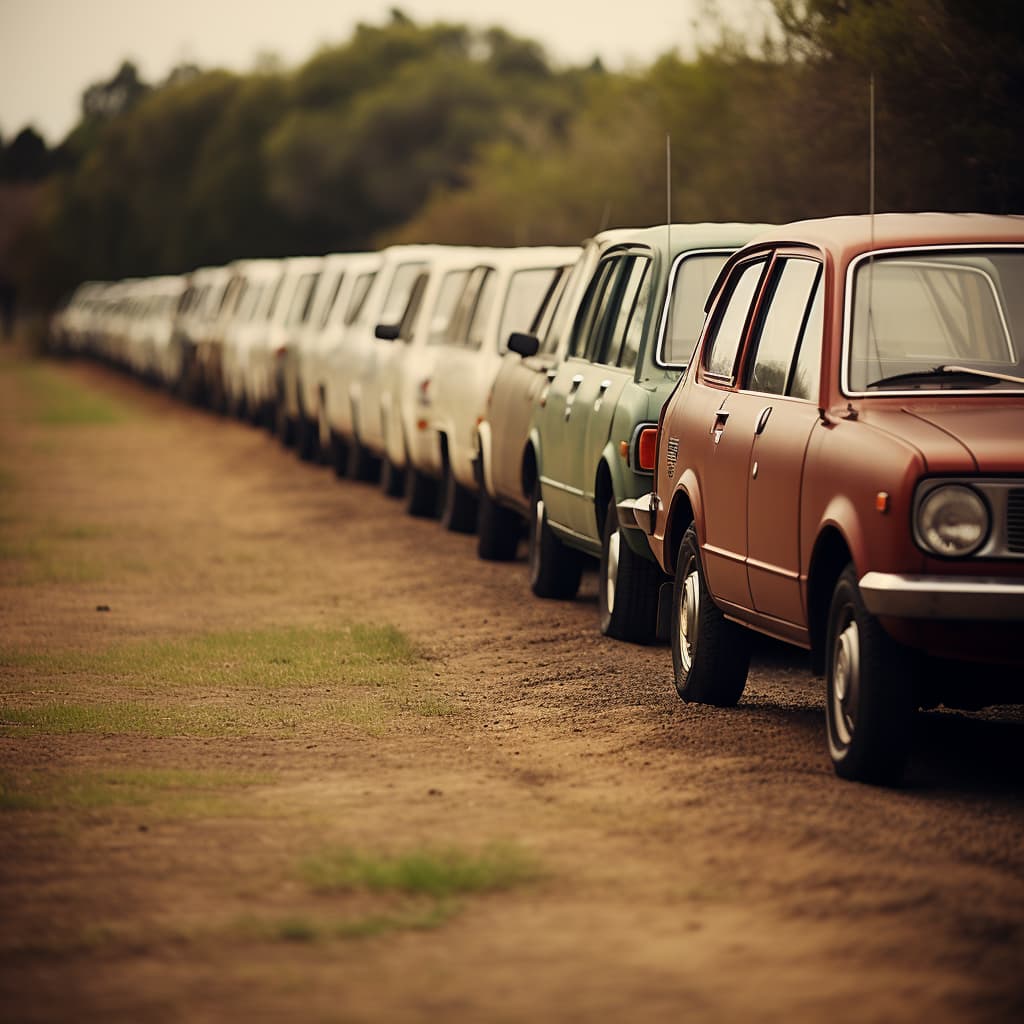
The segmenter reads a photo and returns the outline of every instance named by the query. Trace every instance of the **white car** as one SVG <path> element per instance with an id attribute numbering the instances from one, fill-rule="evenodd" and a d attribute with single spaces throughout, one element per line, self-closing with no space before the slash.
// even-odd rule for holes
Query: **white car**
<path id="1" fill-rule="evenodd" d="M 255 421 L 260 417 L 261 407 L 249 403 L 247 392 L 251 351 L 255 342 L 267 331 L 267 321 L 282 274 L 282 262 L 276 259 L 239 260 L 233 266 L 241 280 L 235 312 L 224 333 L 222 347 L 221 368 L 226 408 L 228 412 L 240 417 L 247 416 Z"/>
<path id="2" fill-rule="evenodd" d="M 273 289 L 266 315 L 248 340 L 247 353 L 244 368 L 246 406 L 256 418 L 272 429 L 277 427 L 277 415 L 279 376 L 279 362 L 287 343 L 287 333 L 296 312 L 294 302 L 300 280 L 318 271 L 322 257 L 289 257 L 280 261 L 280 275 Z"/>
<path id="3" fill-rule="evenodd" d="M 414 284 L 404 318 L 400 324 L 384 323 L 377 327 L 378 351 L 374 376 L 363 388 L 363 407 L 367 410 L 366 421 L 379 426 L 379 432 L 364 438 L 364 443 L 381 459 L 381 485 L 387 495 L 397 497 L 407 495 L 409 511 L 413 514 L 433 515 L 436 510 L 436 481 L 418 478 L 410 469 L 413 449 L 436 442 L 425 430 L 421 404 L 421 383 L 430 377 L 438 340 L 446 331 L 471 270 L 489 250 L 478 247 L 440 246 L 432 251 L 429 264 Z"/>
<path id="4" fill-rule="evenodd" d="M 345 452 L 345 474 L 354 479 L 373 479 L 378 471 L 379 461 L 367 442 L 376 442 L 383 436 L 379 420 L 379 404 L 362 405 L 364 388 L 371 388 L 380 345 L 376 332 L 382 327 L 397 330 L 406 314 L 414 287 L 422 272 L 427 269 L 434 245 L 399 245 L 381 250 L 379 267 L 357 314 L 345 330 L 327 365 L 325 376 L 325 396 L 327 419 L 338 453 Z"/>
<path id="5" fill-rule="evenodd" d="M 488 395 L 511 333 L 533 331 L 564 277 L 580 257 L 579 246 L 491 249 L 486 259 L 471 271 L 449 327 L 440 340 L 431 378 L 422 385 L 424 416 L 436 442 L 416 468 L 422 473 L 442 480 L 441 520 L 446 529 L 473 533 L 476 528 L 476 496 L 479 486 L 475 470 L 478 428 L 485 415 Z"/>

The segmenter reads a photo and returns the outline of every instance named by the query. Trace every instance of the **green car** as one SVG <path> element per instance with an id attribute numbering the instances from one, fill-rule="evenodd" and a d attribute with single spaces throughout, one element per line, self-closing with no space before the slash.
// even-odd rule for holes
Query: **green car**
<path id="1" fill-rule="evenodd" d="M 763 224 L 676 224 L 634 230 L 603 252 L 591 275 L 571 333 L 566 354 L 534 412 L 530 434 L 534 475 L 529 530 L 529 568 L 531 589 L 539 597 L 570 599 L 576 595 L 587 556 L 600 558 L 599 608 L 601 632 L 618 639 L 644 643 L 655 640 L 658 590 L 663 578 L 641 532 L 619 530 L 616 503 L 650 491 L 654 452 L 654 430 L 661 409 L 689 359 L 703 327 L 706 300 L 721 268 L 731 254 L 765 228 Z"/>

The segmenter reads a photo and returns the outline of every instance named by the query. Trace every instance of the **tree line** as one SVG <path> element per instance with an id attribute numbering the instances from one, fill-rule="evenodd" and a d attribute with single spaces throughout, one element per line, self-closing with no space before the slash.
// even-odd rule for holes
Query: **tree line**
<path id="1" fill-rule="evenodd" d="M 777 30 L 757 40 L 727 32 L 692 59 L 669 50 L 647 68 L 612 73 L 599 64 L 556 69 L 539 43 L 495 28 L 479 31 L 454 23 L 417 24 L 396 9 L 384 25 L 360 25 L 346 42 L 321 50 L 293 71 L 267 65 L 246 74 L 181 66 L 158 84 L 144 83 L 131 63 L 84 91 L 79 124 L 53 152 L 28 129 L 0 148 L 0 180 L 42 182 L 34 217 L 18 239 L 16 274 L 27 292 L 49 302 L 79 281 L 180 272 L 234 258 L 375 248 L 397 240 L 499 245 L 573 243 L 606 227 L 680 220 L 790 220 L 870 209 L 869 148 L 873 82 L 876 210 L 1020 211 L 1024 197 L 1024 148 L 1019 144 L 1024 95 L 1024 9 L 998 0 L 772 0 Z"/>

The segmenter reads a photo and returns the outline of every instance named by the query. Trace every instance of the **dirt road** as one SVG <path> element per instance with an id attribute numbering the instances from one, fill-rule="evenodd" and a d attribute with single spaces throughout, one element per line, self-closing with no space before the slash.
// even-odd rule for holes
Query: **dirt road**
<path id="1" fill-rule="evenodd" d="M 0 369 L 0 1019 L 15 1021 L 660 1021 L 999 1022 L 1024 1020 L 1024 721 L 1019 708 L 988 715 L 922 715 L 909 783 L 898 791 L 844 784 L 833 777 L 823 747 L 820 687 L 793 653 L 763 648 L 739 708 L 727 711 L 684 705 L 673 694 L 668 651 L 622 645 L 599 636 L 593 578 L 573 604 L 531 598 L 523 565 L 477 562 L 472 539 L 405 516 L 398 502 L 299 461 L 264 433 L 183 406 L 107 369 L 82 363 L 30 367 L 6 350 Z M 352 863 L 388 865 L 416 852 L 443 862 L 440 888 L 352 872 Z M 400 668 L 366 651 L 334 659 L 330 651 L 389 624 Z M 313 876 L 335 854 L 346 859 L 347 880 L 325 884 Z M 455 883 L 453 864 L 488 861 L 491 872 Z"/>

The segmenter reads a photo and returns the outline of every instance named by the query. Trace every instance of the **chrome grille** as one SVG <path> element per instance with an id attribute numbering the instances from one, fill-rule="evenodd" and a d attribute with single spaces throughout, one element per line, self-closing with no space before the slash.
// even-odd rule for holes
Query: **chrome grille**
<path id="1" fill-rule="evenodd" d="M 1008 550 L 1015 553 L 1024 553 L 1024 488 L 1009 490 L 1007 497 L 1006 522 L 1006 537 Z"/>

